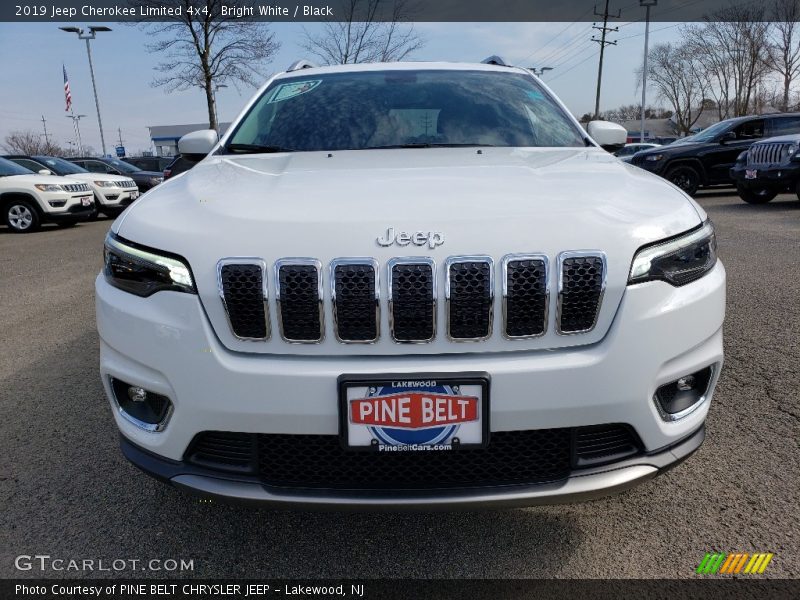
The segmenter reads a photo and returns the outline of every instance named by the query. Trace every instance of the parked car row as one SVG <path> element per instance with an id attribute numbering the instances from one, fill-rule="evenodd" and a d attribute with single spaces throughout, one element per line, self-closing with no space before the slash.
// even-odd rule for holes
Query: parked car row
<path id="1" fill-rule="evenodd" d="M 735 185 L 743 200 L 753 203 L 767 202 L 780 192 L 789 189 L 796 192 L 796 176 L 788 174 L 800 168 L 795 158 L 800 137 L 800 113 L 778 113 L 765 115 L 739 117 L 722 121 L 692 136 L 668 145 L 637 152 L 630 159 L 631 164 L 661 176 L 679 187 L 688 194 L 693 195 L 700 189 L 720 185 Z M 757 145 L 758 153 L 753 150 L 752 145 Z"/>

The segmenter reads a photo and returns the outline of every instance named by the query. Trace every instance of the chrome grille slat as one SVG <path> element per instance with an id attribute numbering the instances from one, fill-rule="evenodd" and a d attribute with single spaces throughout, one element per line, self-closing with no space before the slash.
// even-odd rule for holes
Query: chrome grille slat
<path id="1" fill-rule="evenodd" d="M 344 258 L 331 261 L 330 268 L 331 302 L 334 321 L 334 330 L 337 340 L 344 343 L 374 343 L 380 337 L 380 303 L 378 262 L 370 258 Z"/>
<path id="2" fill-rule="evenodd" d="M 503 285 L 503 335 L 509 339 L 528 339 L 542 336 L 547 331 L 549 303 L 549 260 L 545 254 L 512 254 L 503 257 L 501 273 Z"/>
<path id="3" fill-rule="evenodd" d="M 231 330 L 238 339 L 250 341 L 267 341 L 270 337 L 268 297 L 266 282 L 266 263 L 258 258 L 228 258 L 217 262 L 217 283 L 219 292 Z"/>
<path id="4" fill-rule="evenodd" d="M 558 254 L 559 273 L 557 317 L 556 326 L 558 334 L 565 335 L 586 333 L 595 328 L 605 290 L 606 272 L 606 259 L 604 253 L 595 251 L 571 251 Z"/>
<path id="5" fill-rule="evenodd" d="M 494 266 L 492 258 L 487 256 L 457 256 L 448 258 L 445 264 L 445 295 L 448 337 L 454 341 L 480 341 L 490 338 L 492 331 L 494 288 Z"/>
<path id="6" fill-rule="evenodd" d="M 399 343 L 426 343 L 432 341 L 436 334 L 436 268 L 433 259 L 426 257 L 393 258 L 388 264 L 388 298 L 390 323 L 393 340 Z"/>
<path id="7" fill-rule="evenodd" d="M 275 265 L 276 299 L 281 336 L 286 341 L 292 343 L 320 343 L 324 338 L 324 320 L 321 264 L 318 260 L 310 258 L 290 258 L 277 261 Z"/>
<path id="8" fill-rule="evenodd" d="M 759 165 L 782 164 L 789 157 L 788 150 L 794 144 L 790 143 L 779 143 L 759 143 L 751 145 L 748 155 L 747 165 Z"/>

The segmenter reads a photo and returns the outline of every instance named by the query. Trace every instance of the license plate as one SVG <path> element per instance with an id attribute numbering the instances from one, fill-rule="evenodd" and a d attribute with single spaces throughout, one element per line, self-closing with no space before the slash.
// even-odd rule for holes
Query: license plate
<path id="1" fill-rule="evenodd" d="M 139 195 L 139 192 L 137 191 L 134 191 L 130 192 L 130 198 L 133 200 L 137 199 Z"/>
<path id="2" fill-rule="evenodd" d="M 483 447 L 488 443 L 489 431 L 489 380 L 487 375 L 435 376 L 405 374 L 374 377 L 346 376 L 339 377 L 340 431 L 343 446 L 348 449 L 384 452 L 451 451 L 463 448 Z"/>
<path id="3" fill-rule="evenodd" d="M 86 197 L 82 197 L 80 198 L 81 202 L 82 207 L 87 207 L 91 205 L 92 203 L 92 199 L 91 195 Z"/>
<path id="4" fill-rule="evenodd" d="M 745 179 L 756 179 L 758 171 L 756 170 L 747 169 L 745 172 Z"/>

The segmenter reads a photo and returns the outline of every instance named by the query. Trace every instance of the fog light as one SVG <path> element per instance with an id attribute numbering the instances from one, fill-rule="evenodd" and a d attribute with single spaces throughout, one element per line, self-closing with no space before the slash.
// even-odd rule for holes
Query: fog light
<path id="1" fill-rule="evenodd" d="M 140 387 L 132 386 L 128 388 L 128 397 L 134 402 L 144 402 L 147 398 L 147 391 Z"/>
<path id="2" fill-rule="evenodd" d="M 127 420 L 137 426 L 147 431 L 160 431 L 166 426 L 173 409 L 172 402 L 165 396 L 139 386 L 113 378 L 110 381 L 114 399 L 121 415 Z"/>
<path id="3" fill-rule="evenodd" d="M 697 372 L 683 376 L 675 381 L 661 386 L 657 389 L 654 400 L 662 418 L 667 421 L 676 421 L 688 415 L 698 407 L 706 397 L 713 377 L 714 367 L 710 366 Z"/>

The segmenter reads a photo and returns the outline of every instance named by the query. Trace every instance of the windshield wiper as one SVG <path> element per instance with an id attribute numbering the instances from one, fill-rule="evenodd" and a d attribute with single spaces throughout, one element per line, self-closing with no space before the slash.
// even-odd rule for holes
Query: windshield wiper
<path id="1" fill-rule="evenodd" d="M 294 150 L 290 148 L 285 148 L 280 146 L 270 145 L 247 144 L 237 143 L 227 144 L 225 148 L 228 152 L 237 153 L 269 153 L 294 152 Z"/>
<path id="2" fill-rule="evenodd" d="M 446 147 L 452 148 L 459 147 L 496 147 L 492 144 L 464 143 L 446 143 L 424 142 L 412 143 L 377 146 L 369 146 L 362 149 L 366 150 L 383 149 L 418 148 L 423 148 Z"/>

